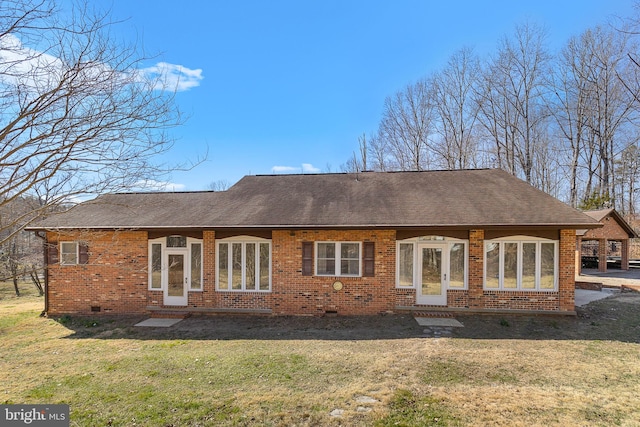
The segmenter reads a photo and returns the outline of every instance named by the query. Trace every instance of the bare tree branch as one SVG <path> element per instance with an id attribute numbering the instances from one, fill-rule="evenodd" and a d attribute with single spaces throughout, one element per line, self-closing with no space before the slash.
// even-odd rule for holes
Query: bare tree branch
<path id="1" fill-rule="evenodd" d="M 111 21 L 108 12 L 93 11 L 88 2 L 74 3 L 72 9 L 62 13 L 51 0 L 25 0 L 0 2 L 0 206 L 11 203 L 20 198 L 33 197 L 41 202 L 30 212 L 23 212 L 10 223 L 0 223 L 1 230 L 12 229 L 9 237 L 38 217 L 80 197 L 135 188 L 140 182 L 160 180 L 172 169 L 168 166 L 155 163 L 158 155 L 170 149 L 173 142 L 167 132 L 183 120 L 174 102 L 175 88 L 164 87 L 160 76 L 151 81 L 141 70 L 147 58 L 139 55 L 137 48 L 114 39 L 110 31 L 116 23 Z"/>

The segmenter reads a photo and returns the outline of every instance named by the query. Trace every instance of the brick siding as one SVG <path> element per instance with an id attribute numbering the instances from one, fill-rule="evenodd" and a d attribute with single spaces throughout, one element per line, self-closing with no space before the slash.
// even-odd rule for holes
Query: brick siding
<path id="1" fill-rule="evenodd" d="M 191 308 L 214 309 L 270 309 L 274 315 L 322 315 L 335 312 L 340 315 L 360 315 L 390 312 L 399 306 L 416 306 L 416 290 L 396 288 L 396 230 L 273 230 L 272 235 L 272 292 L 249 292 L 215 291 L 215 263 L 216 233 L 207 229 L 203 234 L 203 270 L 202 291 L 190 291 L 187 310 Z M 66 313 L 90 314 L 99 307 L 100 313 L 145 313 L 147 306 L 163 306 L 163 292 L 148 290 L 148 237 L 145 231 L 107 231 L 87 233 L 47 233 L 49 244 L 57 244 L 61 241 L 87 241 L 89 248 L 89 264 L 71 266 L 55 264 L 49 266 L 49 313 L 54 315 Z M 484 229 L 469 230 L 469 265 L 467 290 L 448 290 L 447 307 L 474 310 L 519 310 L 574 311 L 575 230 L 561 230 L 559 248 L 559 292 L 487 291 L 483 290 L 484 250 Z M 375 275 L 371 277 L 323 277 L 302 275 L 302 242 L 343 241 L 373 242 L 375 251 Z M 335 290 L 332 285 L 338 279 L 344 284 L 342 290 Z"/>
<path id="2" fill-rule="evenodd" d="M 62 241 L 75 241 L 87 243 L 89 247 L 89 257 L 87 265 L 66 265 L 54 264 L 48 266 L 48 297 L 49 301 L 48 314 L 55 315 L 69 313 L 89 314 L 97 310 L 101 313 L 144 313 L 148 298 L 147 283 L 148 279 L 147 272 L 148 246 L 147 231 L 115 231 L 93 232 L 59 233 L 47 232 L 47 242 L 51 245 L 57 245 Z"/>

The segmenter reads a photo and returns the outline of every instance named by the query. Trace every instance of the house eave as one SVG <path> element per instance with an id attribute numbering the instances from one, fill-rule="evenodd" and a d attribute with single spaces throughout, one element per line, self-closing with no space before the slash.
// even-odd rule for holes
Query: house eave
<path id="1" fill-rule="evenodd" d="M 437 228 L 444 229 L 483 229 L 487 230 L 511 228 L 536 229 L 574 229 L 579 230 L 600 228 L 604 225 L 600 223 L 583 224 L 534 223 L 530 224 L 510 223 L 480 224 L 449 224 L 427 223 L 403 224 L 384 223 L 374 224 L 355 224 L 260 224 L 248 225 L 244 224 L 232 225 L 219 225 L 214 224 L 200 225 L 96 225 L 74 226 L 40 227 L 26 227 L 25 231 L 55 231 L 88 230 L 94 229 L 99 230 L 170 230 L 225 229 L 341 229 L 366 229 L 370 228 L 383 229 Z"/>

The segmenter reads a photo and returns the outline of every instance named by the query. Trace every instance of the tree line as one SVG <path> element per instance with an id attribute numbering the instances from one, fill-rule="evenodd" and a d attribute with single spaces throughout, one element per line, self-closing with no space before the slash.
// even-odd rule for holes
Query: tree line
<path id="1" fill-rule="evenodd" d="M 492 54 L 481 59 L 472 48 L 465 47 L 452 54 L 445 66 L 408 85 L 385 99 L 377 131 L 359 137 L 357 152 L 340 168 L 344 171 L 373 170 L 377 171 L 484 168 L 501 168 L 577 208 L 587 209 L 610 206 L 629 216 L 635 215 L 640 171 L 639 131 L 640 108 L 640 70 L 636 37 L 637 21 L 627 19 L 590 28 L 570 38 L 556 53 L 549 50 L 547 30 L 529 22 L 516 26 L 512 34 L 503 37 Z"/>

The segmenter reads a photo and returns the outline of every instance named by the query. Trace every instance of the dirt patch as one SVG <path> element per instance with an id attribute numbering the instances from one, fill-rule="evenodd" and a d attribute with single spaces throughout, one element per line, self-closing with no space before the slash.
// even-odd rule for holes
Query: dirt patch
<path id="1" fill-rule="evenodd" d="M 169 328 L 141 328 L 132 326 L 144 318 L 140 316 L 112 316 L 66 317 L 57 319 L 73 332 L 69 337 L 78 338 L 92 337 L 105 339 L 129 337 L 135 339 L 253 340 L 363 340 L 421 338 L 425 337 L 424 328 L 409 314 L 348 317 L 307 317 L 235 316 L 231 315 L 217 316 L 192 316 Z M 576 309 L 578 316 L 538 315 L 534 316 L 512 315 L 457 315 L 456 319 L 463 324 L 463 328 L 453 328 L 452 333 L 446 335 L 455 338 L 498 339 L 570 340 L 579 339 L 616 340 L 626 342 L 640 342 L 640 296 L 636 293 L 620 293 Z"/>
<path id="2" fill-rule="evenodd" d="M 640 305 L 640 295 L 629 295 L 622 298 L 618 299 L 619 302 L 631 304 Z"/>

